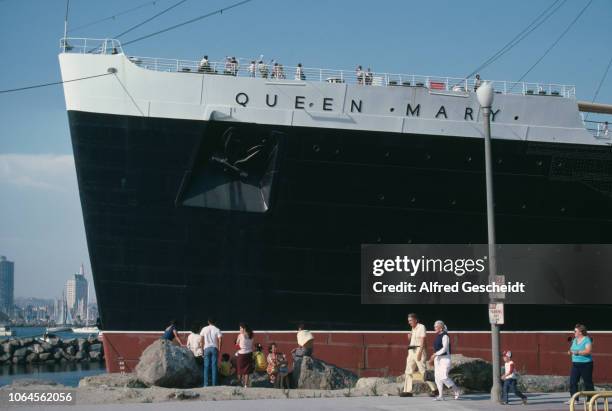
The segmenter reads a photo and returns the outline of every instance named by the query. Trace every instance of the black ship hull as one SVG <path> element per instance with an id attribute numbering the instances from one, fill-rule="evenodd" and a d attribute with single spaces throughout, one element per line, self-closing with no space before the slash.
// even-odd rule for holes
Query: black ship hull
<path id="1" fill-rule="evenodd" d="M 255 329 L 292 330 L 297 322 L 306 321 L 311 329 L 350 330 L 403 330 L 407 311 L 418 311 L 428 324 L 441 318 L 454 329 L 488 329 L 487 309 L 482 305 L 438 306 L 360 305 L 359 246 L 365 243 L 487 243 L 482 139 L 327 129 L 121 116 L 68 111 L 88 246 L 103 329 L 110 330 L 158 330 L 174 318 L 183 329 L 214 315 L 223 329 L 236 329 L 239 321 L 248 321 Z M 607 147 L 500 140 L 493 141 L 497 243 L 612 243 L 612 154 Z M 507 306 L 507 329 L 534 330 L 571 328 L 575 322 L 587 322 L 595 329 L 611 328 L 612 306 Z"/>

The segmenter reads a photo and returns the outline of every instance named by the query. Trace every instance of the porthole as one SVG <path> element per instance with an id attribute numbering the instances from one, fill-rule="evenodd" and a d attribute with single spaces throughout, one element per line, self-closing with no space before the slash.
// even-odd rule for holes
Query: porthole
<path id="1" fill-rule="evenodd" d="M 320 147 L 319 146 L 315 144 L 316 145 L 313 145 L 312 149 L 314 150 L 312 151 L 318 152 L 320 151 Z"/>
<path id="2" fill-rule="evenodd" d="M 394 108 L 392 106 L 390 109 L 390 112 L 394 112 Z"/>
<path id="3" fill-rule="evenodd" d="M 514 119 L 515 121 L 519 119 L 519 116 L 514 116 Z"/>

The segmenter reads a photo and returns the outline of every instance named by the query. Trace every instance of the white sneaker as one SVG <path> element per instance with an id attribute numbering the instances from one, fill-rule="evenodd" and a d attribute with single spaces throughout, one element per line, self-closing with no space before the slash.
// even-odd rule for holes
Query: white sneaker
<path id="1" fill-rule="evenodd" d="M 444 398 L 440 396 L 436 397 L 435 396 L 434 401 L 444 401 Z"/>
<path id="2" fill-rule="evenodd" d="M 460 392 L 459 390 L 455 390 L 454 393 L 454 399 L 457 400 L 460 398 Z"/>
<path id="3" fill-rule="evenodd" d="M 566 405 L 571 405 L 571 399 L 563 403 Z M 578 398 L 575 402 L 575 405 L 580 405 L 581 403 L 581 402 Z"/>

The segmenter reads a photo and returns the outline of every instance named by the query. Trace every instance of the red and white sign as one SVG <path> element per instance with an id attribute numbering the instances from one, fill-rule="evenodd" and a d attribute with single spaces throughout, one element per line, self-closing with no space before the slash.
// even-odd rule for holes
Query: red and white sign
<path id="1" fill-rule="evenodd" d="M 504 323 L 504 304 L 502 303 L 497 303 L 493 304 L 489 304 L 489 320 L 491 324 L 503 325 Z"/>

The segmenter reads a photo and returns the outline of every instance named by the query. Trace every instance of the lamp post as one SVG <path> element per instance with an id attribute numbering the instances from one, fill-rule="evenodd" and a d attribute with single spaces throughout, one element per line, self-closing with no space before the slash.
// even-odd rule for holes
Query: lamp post
<path id="1" fill-rule="evenodd" d="M 489 283 L 494 282 L 496 278 L 496 255 L 493 184 L 491 149 L 491 141 L 490 122 L 491 108 L 494 97 L 494 90 L 490 82 L 485 82 L 476 90 L 478 101 L 482 109 L 484 126 L 484 141 L 485 163 L 487 216 L 488 238 L 489 270 Z M 499 344 L 500 340 L 500 328 L 498 324 L 491 323 L 492 373 L 493 382 L 491 390 L 491 401 L 497 402 L 501 399 Z M 495 302 L 495 298 L 491 298 L 491 303 Z"/>

